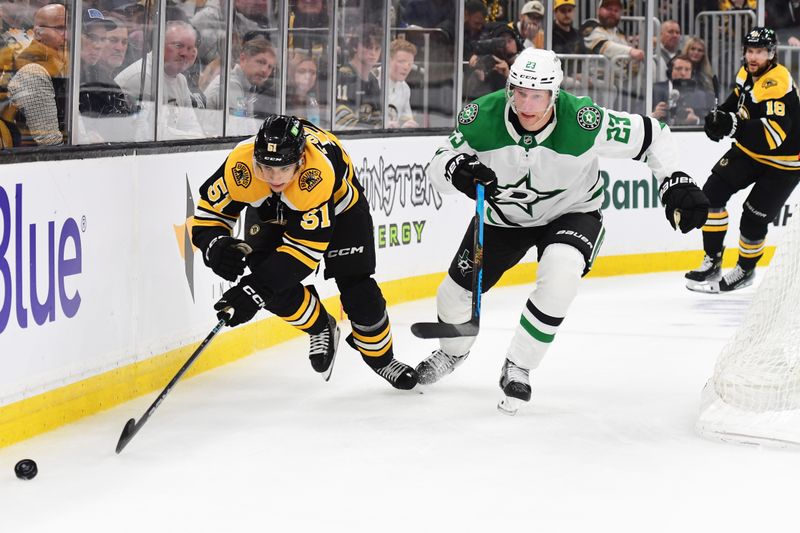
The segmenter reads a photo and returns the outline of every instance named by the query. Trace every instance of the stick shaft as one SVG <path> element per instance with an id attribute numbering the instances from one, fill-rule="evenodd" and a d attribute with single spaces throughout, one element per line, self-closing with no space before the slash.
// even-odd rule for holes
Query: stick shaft
<path id="1" fill-rule="evenodd" d="M 175 385 L 191 366 L 212 340 L 227 322 L 227 317 L 221 319 L 196 349 L 194 352 L 179 370 L 143 415 L 134 425 L 126 424 L 121 435 L 116 448 L 116 453 L 119 454 L 152 415 L 169 393 Z"/>

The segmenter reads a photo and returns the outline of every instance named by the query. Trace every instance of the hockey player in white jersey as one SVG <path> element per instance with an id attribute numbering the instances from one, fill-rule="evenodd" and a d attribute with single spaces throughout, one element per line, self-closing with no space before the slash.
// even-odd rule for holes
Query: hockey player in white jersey
<path id="1" fill-rule="evenodd" d="M 437 151 L 428 170 L 435 186 L 443 193 L 461 192 L 474 199 L 476 183 L 484 184 L 486 197 L 483 261 L 483 291 L 490 289 L 506 270 L 518 263 L 529 249 L 536 245 L 538 256 L 537 282 L 524 306 L 501 371 L 500 386 L 506 396 L 497 407 L 506 414 L 514 414 L 521 401 L 530 401 L 529 371 L 538 367 L 576 295 L 579 280 L 589 271 L 604 237 L 601 211 L 603 183 L 599 176 L 598 156 L 644 160 L 660 182 L 660 197 L 671 225 L 685 233 L 706 223 L 709 202 L 690 177 L 678 169 L 676 150 L 668 127 L 652 118 L 602 108 L 587 97 L 580 97 L 558 90 L 563 77 L 560 61 L 552 51 L 529 48 L 523 51 L 511 67 L 507 88 L 484 96 L 464 107 L 448 143 Z M 471 283 L 473 228 L 470 224 L 436 296 L 439 321 L 455 324 L 467 322 L 471 316 Z M 433 384 L 465 360 L 476 337 L 440 339 L 440 347 L 417 366 L 420 384 Z"/>

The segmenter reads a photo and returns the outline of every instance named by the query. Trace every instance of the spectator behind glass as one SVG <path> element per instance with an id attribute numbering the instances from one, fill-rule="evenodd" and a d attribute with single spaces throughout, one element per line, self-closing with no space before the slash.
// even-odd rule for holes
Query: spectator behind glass
<path id="1" fill-rule="evenodd" d="M 390 45 L 389 71 L 387 96 L 388 102 L 388 117 L 387 128 L 414 128 L 420 126 L 414 119 L 410 103 L 410 88 L 406 80 L 413 67 L 417 49 L 415 45 L 403 39 L 394 39 Z"/>
<path id="2" fill-rule="evenodd" d="M 516 56 L 522 49 L 521 43 L 517 40 L 515 32 L 506 24 L 501 22 L 495 22 L 486 26 L 486 41 L 497 42 L 500 46 L 490 54 L 475 56 L 470 61 L 470 65 L 474 69 L 465 82 L 464 96 L 466 100 L 471 100 L 505 87 L 509 73 L 509 69 Z"/>
<path id="3" fill-rule="evenodd" d="M 681 30 L 679 23 L 674 20 L 667 20 L 662 22 L 659 41 L 658 68 L 656 71 L 656 81 L 667 81 L 668 62 L 680 52 Z"/>
<path id="4" fill-rule="evenodd" d="M 237 63 L 232 70 L 228 81 L 229 85 L 228 103 L 229 113 L 235 116 L 253 117 L 264 118 L 266 115 L 277 111 L 277 102 L 268 95 L 268 84 L 277 64 L 277 55 L 271 44 L 261 36 L 244 42 Z M 222 99 L 221 78 L 219 74 L 208 86 L 205 93 L 208 109 L 221 109 Z"/>
<path id="5" fill-rule="evenodd" d="M 123 20 L 110 16 L 105 17 L 116 24 L 116 28 L 106 32 L 106 44 L 101 52 L 99 61 L 97 65 L 99 70 L 102 70 L 108 77 L 112 78 L 118 74 L 122 69 L 128 49 L 128 28 Z"/>
<path id="6" fill-rule="evenodd" d="M 192 95 L 183 72 L 190 68 L 196 57 L 196 32 L 192 26 L 183 21 L 168 21 L 166 25 L 164 54 L 162 103 L 166 104 L 159 113 L 159 127 L 162 139 L 174 139 L 203 137 L 204 133 L 194 112 Z M 132 108 L 141 102 L 152 102 L 152 52 L 149 52 L 144 60 L 140 60 L 127 67 L 115 77 L 115 81 L 126 93 Z M 144 82 L 142 84 L 142 72 L 145 68 Z"/>
<path id="7" fill-rule="evenodd" d="M 622 0 L 601 0 L 598 7 L 597 16 L 598 24 L 592 28 L 587 26 L 587 33 L 584 40 L 584 44 L 590 53 L 601 54 L 609 58 L 620 56 L 628 56 L 635 61 L 644 61 L 644 51 L 633 46 L 629 43 L 624 33 L 620 31 L 618 27 L 622 13 Z"/>
<path id="8" fill-rule="evenodd" d="M 382 119 L 380 110 L 381 92 L 378 79 L 371 71 L 379 62 L 382 50 L 382 31 L 374 24 L 365 24 L 359 33 L 350 39 L 350 62 L 338 69 L 336 93 L 337 97 L 335 119 L 336 129 L 358 129 L 379 127 Z"/>
<path id="9" fill-rule="evenodd" d="M 286 114 L 303 118 L 320 127 L 322 117 L 318 100 L 316 96 L 317 76 L 318 69 L 316 60 L 310 55 L 298 55 L 293 57 L 289 67 L 288 78 L 289 84 L 287 90 L 287 107 Z"/>
<path id="10" fill-rule="evenodd" d="M 127 44 L 125 56 L 118 69 L 122 69 L 144 57 L 145 27 L 150 22 L 146 20 L 146 7 L 135 0 L 101 0 L 98 4 L 103 13 L 123 22 L 127 30 Z"/>
<path id="11" fill-rule="evenodd" d="M 242 36 L 252 31 L 267 31 L 270 27 L 268 15 L 269 0 L 234 0 L 235 11 L 234 20 L 234 32 Z"/>
<path id="12" fill-rule="evenodd" d="M 755 11 L 757 7 L 757 0 L 720 0 L 719 5 L 719 11 L 740 10 L 751 10 Z"/>
<path id="13" fill-rule="evenodd" d="M 509 23 L 509 26 L 513 29 L 518 40 L 523 43 L 523 48 L 527 48 L 532 47 L 540 49 L 544 47 L 543 19 L 545 14 L 545 9 L 542 3 L 538 0 L 531 0 L 523 5 L 520 11 L 519 21 L 515 23 Z"/>
<path id="14" fill-rule="evenodd" d="M 65 55 L 65 46 L 67 35 L 65 7 L 59 4 L 52 4 L 39 8 L 34 15 L 34 41 L 16 57 L 17 72 L 8 84 L 10 104 L 3 112 L 3 117 L 13 123 L 20 133 L 20 146 L 59 145 L 64 143 L 66 100 L 68 89 L 67 68 L 67 59 Z"/>
<path id="15" fill-rule="evenodd" d="M 698 37 L 689 37 L 686 42 L 683 48 L 682 54 L 688 56 L 692 63 L 692 78 L 702 87 L 708 91 L 713 91 L 713 71 L 707 55 L 705 41 Z"/>
<path id="16" fill-rule="evenodd" d="M 463 57 L 464 61 L 471 61 L 471 57 L 479 53 L 475 51 L 475 43 L 480 41 L 486 21 L 488 11 L 486 5 L 480 0 L 468 0 L 465 5 L 464 22 L 464 34 Z M 451 42 L 455 42 L 454 38 Z"/>
<path id="17" fill-rule="evenodd" d="M 82 19 L 81 48 L 81 71 L 79 101 L 79 111 L 82 117 L 98 118 L 127 116 L 132 113 L 123 91 L 108 74 L 106 70 L 97 67 L 107 43 L 107 33 L 117 29 L 116 23 L 104 17 L 99 10 L 91 8 L 84 11 Z M 78 134 L 81 142 L 99 142 L 115 140 L 129 140 L 114 133 L 101 122 L 81 120 Z"/>
<path id="18" fill-rule="evenodd" d="M 692 63 L 688 56 L 679 55 L 672 59 L 669 65 L 670 80 L 653 84 L 653 101 L 657 103 L 651 115 L 655 118 L 670 125 L 684 126 L 691 125 L 699 125 L 701 120 L 710 110 L 713 106 L 713 93 L 705 90 L 692 79 Z"/>
<path id="19" fill-rule="evenodd" d="M 327 4 L 326 0 L 290 0 L 289 5 L 289 27 L 288 44 L 289 50 L 312 55 L 318 58 L 324 54 L 329 36 L 329 20 Z"/>
<path id="20" fill-rule="evenodd" d="M 554 7 L 554 21 L 553 28 L 552 49 L 558 54 L 574 54 L 585 53 L 582 38 L 576 29 L 573 24 L 576 4 L 575 0 L 555 0 Z"/>

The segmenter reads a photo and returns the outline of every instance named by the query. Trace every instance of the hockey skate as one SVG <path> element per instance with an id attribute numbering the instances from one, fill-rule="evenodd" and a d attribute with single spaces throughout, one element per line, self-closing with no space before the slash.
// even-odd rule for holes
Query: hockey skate
<path id="1" fill-rule="evenodd" d="M 699 292 L 713 293 L 714 294 L 735 291 L 747 287 L 753 284 L 755 273 L 755 269 L 746 270 L 737 264 L 736 267 L 723 276 L 720 280 L 703 283 L 693 288 L 689 287 L 692 290 Z"/>
<path id="2" fill-rule="evenodd" d="M 418 375 L 414 368 L 393 358 L 387 365 L 379 368 L 372 368 L 375 373 L 382 377 L 387 381 L 395 388 L 402 390 L 409 390 L 414 388 L 418 381 Z"/>
<path id="3" fill-rule="evenodd" d="M 709 283 L 719 281 L 721 276 L 722 251 L 714 257 L 712 257 L 706 254 L 700 267 L 685 274 L 686 281 L 686 287 L 690 290 L 701 292 L 707 292 L 702 290 L 702 286 Z"/>
<path id="4" fill-rule="evenodd" d="M 459 356 L 448 354 L 440 349 L 436 349 L 432 354 L 417 365 L 416 370 L 418 377 L 418 382 L 423 385 L 433 384 L 445 376 L 449 374 L 467 358 L 469 352 Z"/>
<path id="5" fill-rule="evenodd" d="M 497 406 L 498 410 L 503 413 L 511 416 L 515 415 L 522 402 L 528 402 L 531 397 L 531 389 L 529 381 L 529 370 L 518 366 L 507 358 L 502 368 L 499 384 L 506 397 L 500 401 Z"/>
<path id="6" fill-rule="evenodd" d="M 324 330 L 320 333 L 310 335 L 310 341 L 309 358 L 313 369 L 317 372 L 322 374 L 326 383 L 330 379 L 337 350 L 340 333 L 340 331 L 335 319 L 330 315 L 328 315 L 328 324 Z"/>
<path id="7" fill-rule="evenodd" d="M 755 269 L 746 270 L 737 264 L 735 268 L 723 276 L 719 283 L 719 292 L 729 292 L 747 287 L 753 284 L 755 273 Z"/>

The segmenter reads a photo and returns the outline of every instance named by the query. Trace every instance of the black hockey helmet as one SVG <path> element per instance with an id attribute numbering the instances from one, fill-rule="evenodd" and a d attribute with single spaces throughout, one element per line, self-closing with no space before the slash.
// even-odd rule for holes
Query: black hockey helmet
<path id="1" fill-rule="evenodd" d="M 770 54 L 770 58 L 774 63 L 776 60 L 776 53 L 778 42 L 776 33 L 773 29 L 765 27 L 754 27 L 746 34 L 743 43 L 743 54 L 747 48 L 766 48 Z"/>
<path id="2" fill-rule="evenodd" d="M 306 141 L 302 125 L 298 117 L 272 114 L 265 119 L 256 136 L 254 146 L 254 158 L 260 165 L 280 167 L 296 163 L 300 160 L 304 151 Z"/>

